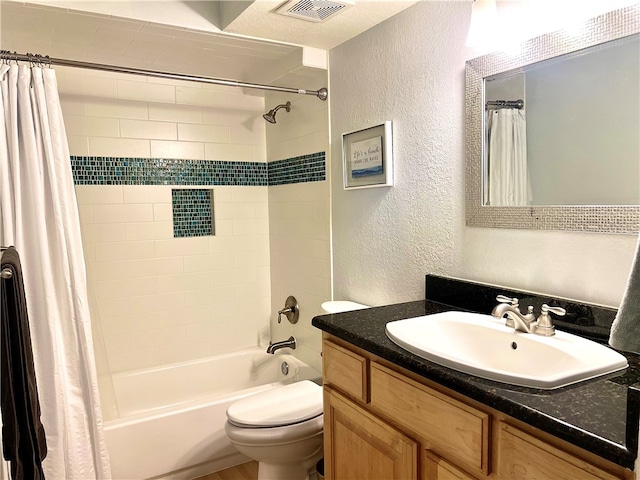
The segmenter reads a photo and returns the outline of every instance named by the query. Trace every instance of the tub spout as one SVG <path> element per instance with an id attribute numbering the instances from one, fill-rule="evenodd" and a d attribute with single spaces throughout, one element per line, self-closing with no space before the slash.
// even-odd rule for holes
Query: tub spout
<path id="1" fill-rule="evenodd" d="M 282 348 L 287 348 L 296 349 L 296 340 L 294 336 L 291 336 L 286 340 L 278 342 L 270 342 L 267 348 L 266 353 L 270 354 L 274 354 L 278 350 Z"/>

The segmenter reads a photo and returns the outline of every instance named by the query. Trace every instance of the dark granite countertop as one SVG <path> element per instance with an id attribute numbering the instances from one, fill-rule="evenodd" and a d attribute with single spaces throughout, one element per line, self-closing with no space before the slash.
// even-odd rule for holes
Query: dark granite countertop
<path id="1" fill-rule="evenodd" d="M 372 308 L 344 313 L 318 316 L 313 319 L 312 325 L 401 367 L 438 383 L 448 388 L 571 443 L 626 468 L 633 469 L 637 453 L 638 425 L 640 406 L 640 355 L 623 353 L 628 359 L 629 366 L 625 371 L 553 390 L 541 390 L 506 385 L 459 372 L 423 359 L 401 348 L 388 339 L 385 332 L 386 322 L 457 309 L 451 306 L 426 300 Z"/>

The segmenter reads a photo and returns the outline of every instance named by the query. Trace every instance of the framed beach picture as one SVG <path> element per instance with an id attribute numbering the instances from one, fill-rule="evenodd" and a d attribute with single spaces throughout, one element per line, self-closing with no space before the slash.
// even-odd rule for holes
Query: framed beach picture
<path id="1" fill-rule="evenodd" d="M 392 134 L 392 121 L 387 121 L 382 124 L 351 132 L 342 135 L 343 149 L 343 165 L 344 189 L 354 189 L 374 187 L 393 186 Z"/>

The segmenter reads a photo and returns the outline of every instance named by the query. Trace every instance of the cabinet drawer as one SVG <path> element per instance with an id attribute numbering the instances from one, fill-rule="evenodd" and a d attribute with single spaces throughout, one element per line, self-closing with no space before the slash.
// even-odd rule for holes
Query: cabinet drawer
<path id="1" fill-rule="evenodd" d="M 323 340 L 323 377 L 324 384 L 334 386 L 344 392 L 361 401 L 366 403 L 368 401 L 367 388 L 367 359 L 355 353 L 345 349 L 327 340 Z"/>
<path id="2" fill-rule="evenodd" d="M 490 416 L 485 413 L 444 395 L 372 361 L 371 368 L 371 406 L 405 429 L 423 438 L 433 445 L 428 447 L 446 458 L 452 459 L 469 467 L 469 471 L 474 471 L 487 475 L 488 469 Z"/>
<path id="3" fill-rule="evenodd" d="M 527 480 L 531 479 L 540 480 L 577 480 L 612 480 L 620 478 L 610 474 L 587 462 L 545 443 L 538 439 L 504 422 L 500 422 L 499 427 L 498 457 L 497 470 L 499 478 L 511 480 Z"/>

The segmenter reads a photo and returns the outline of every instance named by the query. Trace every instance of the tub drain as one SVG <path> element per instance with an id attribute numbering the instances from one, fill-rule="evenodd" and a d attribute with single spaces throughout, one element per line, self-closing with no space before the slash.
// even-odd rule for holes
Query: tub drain
<path id="1" fill-rule="evenodd" d="M 289 371 L 289 367 L 288 363 L 283 361 L 281 365 L 281 371 L 284 376 L 288 375 Z"/>

